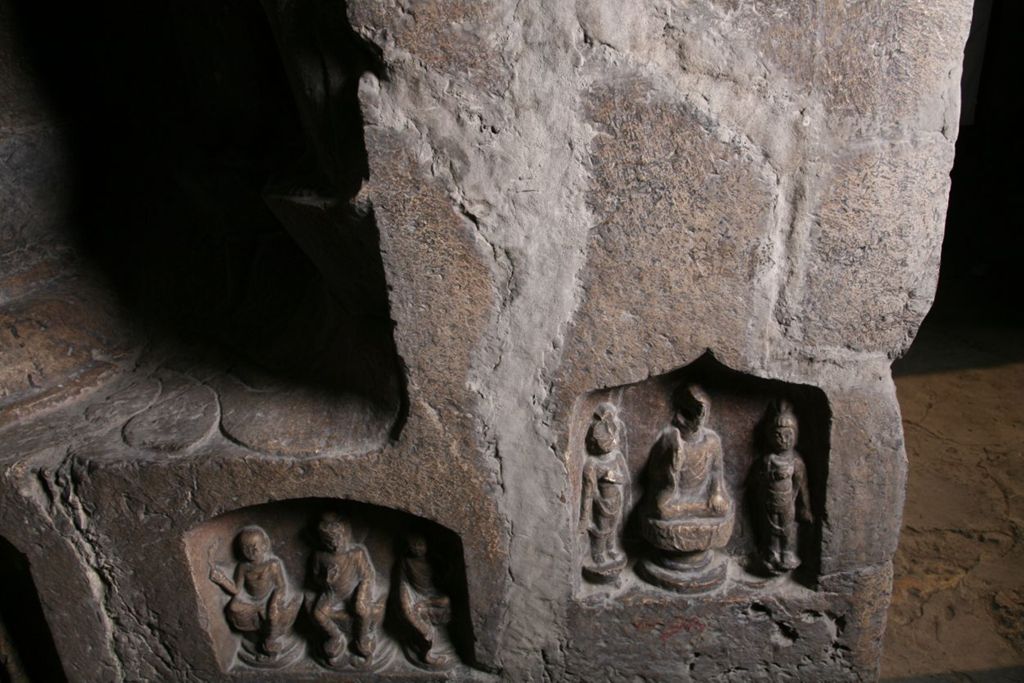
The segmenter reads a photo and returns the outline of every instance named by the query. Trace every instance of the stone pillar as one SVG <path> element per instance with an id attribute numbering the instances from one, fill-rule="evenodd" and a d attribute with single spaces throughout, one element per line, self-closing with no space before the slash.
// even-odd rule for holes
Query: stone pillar
<path id="1" fill-rule="evenodd" d="M 869 679 L 877 677 L 907 466 L 890 363 L 907 349 L 934 295 L 959 108 L 959 72 L 972 4 L 966 0 L 642 2 L 513 0 L 347 0 L 264 0 L 269 27 L 295 100 L 307 152 L 302 163 L 267 180 L 265 203 L 318 277 L 316 306 L 297 299 L 276 311 L 297 334 L 210 358 L 149 333 L 137 354 L 97 333 L 76 347 L 91 351 L 51 372 L 47 391 L 0 374 L 11 420 L 0 419 L 0 533 L 27 555 L 66 670 L 72 679 L 224 680 L 268 670 L 272 680 L 410 677 L 418 670 L 506 680 L 630 680 Z M 52 336 L 39 332 L 40 357 L 61 359 Z M 70 383 L 99 359 L 107 364 L 86 383 Z"/>

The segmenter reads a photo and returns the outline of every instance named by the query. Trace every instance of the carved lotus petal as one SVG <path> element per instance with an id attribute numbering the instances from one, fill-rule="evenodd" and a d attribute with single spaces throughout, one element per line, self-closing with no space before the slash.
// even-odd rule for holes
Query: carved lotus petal
<path id="1" fill-rule="evenodd" d="M 218 413 L 217 396 L 210 388 L 202 385 L 194 385 L 155 404 L 126 423 L 122 432 L 126 442 L 134 447 L 163 452 L 174 452 L 189 448 L 209 435 L 216 426 Z"/>

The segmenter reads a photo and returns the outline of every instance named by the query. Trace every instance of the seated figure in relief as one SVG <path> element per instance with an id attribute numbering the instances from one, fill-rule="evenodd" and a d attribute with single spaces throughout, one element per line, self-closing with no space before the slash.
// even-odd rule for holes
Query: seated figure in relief
<path id="1" fill-rule="evenodd" d="M 717 433 L 706 426 L 710 410 L 710 399 L 699 386 L 691 385 L 677 391 L 674 398 L 675 413 L 670 424 L 660 433 L 649 464 L 648 489 L 654 493 L 653 503 L 648 513 L 659 519 L 666 520 L 690 517 L 721 516 L 731 509 L 731 500 L 725 488 L 721 440 Z"/>
<path id="2" fill-rule="evenodd" d="M 225 609 L 226 618 L 231 628 L 243 635 L 242 647 L 238 654 L 240 661 L 253 666 L 276 668 L 288 664 L 300 654 L 297 639 L 291 631 L 300 607 L 300 600 L 289 588 L 285 569 L 280 559 L 272 553 L 270 539 L 264 530 L 256 525 L 241 529 L 236 538 L 237 550 L 242 559 L 236 566 L 233 578 L 229 578 L 216 564 L 211 565 L 210 579 L 231 597 Z"/>
<path id="3" fill-rule="evenodd" d="M 451 600 L 445 591 L 443 578 L 435 570 L 426 538 L 417 532 L 407 536 L 404 557 L 400 558 L 398 566 L 398 602 L 400 610 L 409 628 L 408 640 L 404 644 L 407 658 L 414 664 L 426 669 L 437 670 L 449 668 L 455 663 L 455 654 L 447 633 L 447 626 L 452 618 Z"/>
<path id="4" fill-rule="evenodd" d="M 727 577 L 727 562 L 720 550 L 726 547 L 733 531 L 735 516 L 731 497 L 726 487 L 722 445 L 719 435 L 707 426 L 710 410 L 710 399 L 702 389 L 694 384 L 678 387 L 673 396 L 674 414 L 669 425 L 661 431 L 652 450 L 648 465 L 646 500 L 640 522 L 641 535 L 651 544 L 651 551 L 637 566 L 638 573 L 650 583 L 676 592 L 693 594 L 706 592 L 721 586 Z"/>
<path id="5" fill-rule="evenodd" d="M 377 630 L 383 615 L 383 603 L 375 598 L 376 574 L 366 548 L 360 544 L 352 542 L 351 529 L 347 521 L 336 513 L 328 512 L 321 517 L 317 528 L 321 546 L 312 559 L 311 576 L 316 592 L 310 608 L 311 615 L 326 637 L 322 645 L 323 655 L 329 667 L 349 665 L 361 668 L 370 666 L 376 649 Z M 344 657 L 351 647 L 351 657 Z"/>

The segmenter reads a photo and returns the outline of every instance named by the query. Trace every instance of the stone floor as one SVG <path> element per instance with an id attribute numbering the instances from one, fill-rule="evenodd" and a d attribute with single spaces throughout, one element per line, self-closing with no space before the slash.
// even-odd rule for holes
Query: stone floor
<path id="1" fill-rule="evenodd" d="M 1024 681 L 1024 326 L 928 319 L 908 356 L 894 366 L 911 470 L 900 547 L 896 557 L 894 594 L 885 644 L 882 679 L 897 681 Z"/>

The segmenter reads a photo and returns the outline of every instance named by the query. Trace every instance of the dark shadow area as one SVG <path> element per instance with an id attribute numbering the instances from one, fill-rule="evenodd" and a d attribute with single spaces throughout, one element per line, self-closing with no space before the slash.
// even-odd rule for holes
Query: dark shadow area
<path id="1" fill-rule="evenodd" d="M 26 557 L 4 539 L 0 537 L 0 584 L 3 588 L 0 592 L 0 683 L 60 683 L 67 680 L 65 676 L 32 579 Z"/>
<path id="2" fill-rule="evenodd" d="M 199 362 L 226 367 L 255 365 L 276 387 L 309 389 L 363 403 L 367 414 L 400 424 L 404 401 L 401 371 L 394 343 L 376 227 L 370 212 L 355 208 L 353 200 L 368 172 L 356 89 L 360 74 L 376 67 L 373 56 L 348 27 L 344 4 L 309 0 L 287 4 L 287 12 L 269 0 L 265 9 L 254 0 L 63 3 L 34 0 L 11 0 L 21 54 L 31 62 L 44 95 L 64 126 L 73 167 L 73 212 L 68 231 L 86 266 L 112 290 L 150 346 L 183 347 Z M 300 76 L 322 83 L 322 92 L 312 91 Z"/>
<path id="3" fill-rule="evenodd" d="M 897 376 L 974 367 L 987 367 L 1024 360 L 1024 306 L 1020 305 L 1024 282 L 1021 265 L 1024 260 L 1024 174 L 1021 170 L 1024 140 L 1019 127 L 1024 118 L 1024 93 L 1019 84 L 1024 68 L 1024 55 L 1019 48 L 1021 28 L 1024 24 L 1024 4 L 1011 0 L 981 1 L 975 4 L 975 18 L 967 48 L 962 89 L 965 98 L 955 160 L 936 301 L 907 356 L 892 366 Z"/>

